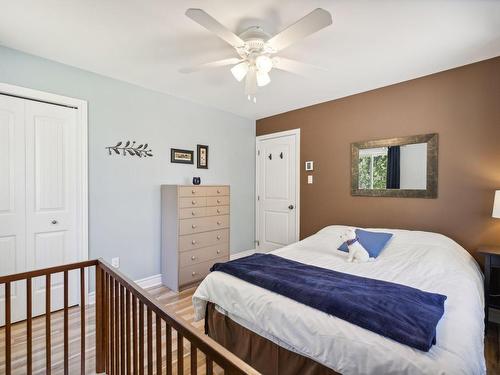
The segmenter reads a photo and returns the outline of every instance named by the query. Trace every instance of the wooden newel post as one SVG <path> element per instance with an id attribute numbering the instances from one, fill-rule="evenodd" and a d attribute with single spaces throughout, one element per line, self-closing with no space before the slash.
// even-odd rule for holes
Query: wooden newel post
<path id="1" fill-rule="evenodd" d="M 104 314 L 105 303 L 104 298 L 105 293 L 104 284 L 104 270 L 97 265 L 95 270 L 95 297 L 96 319 L 96 372 L 101 373 L 105 372 L 105 356 L 106 348 L 105 350 L 104 340 L 106 325 Z"/>

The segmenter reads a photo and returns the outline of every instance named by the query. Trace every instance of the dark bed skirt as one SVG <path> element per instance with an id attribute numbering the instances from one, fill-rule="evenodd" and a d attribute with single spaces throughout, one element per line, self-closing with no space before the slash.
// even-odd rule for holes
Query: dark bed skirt
<path id="1" fill-rule="evenodd" d="M 306 357 L 288 350 L 257 334 L 238 324 L 216 310 L 214 303 L 208 303 L 205 321 L 205 328 L 209 336 L 260 372 L 266 375 L 339 375 L 338 373 Z"/>

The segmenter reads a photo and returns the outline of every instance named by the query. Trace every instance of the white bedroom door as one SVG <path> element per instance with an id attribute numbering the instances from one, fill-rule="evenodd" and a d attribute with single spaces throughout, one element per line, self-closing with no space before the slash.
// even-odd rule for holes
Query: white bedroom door
<path id="1" fill-rule="evenodd" d="M 0 233 L 0 275 L 15 273 L 48 267 L 78 261 L 81 248 L 77 236 L 77 198 L 80 187 L 77 164 L 77 109 L 0 95 L 0 113 L 7 113 L 9 104 L 17 110 L 9 116 L 0 114 L 0 132 L 10 132 L 7 138 L 0 134 L 0 143 L 6 143 L 4 150 L 9 150 L 9 157 L 2 153 L 0 159 L 0 203 L 0 220 L 10 220 L 12 228 L 5 233 Z M 26 319 L 26 298 L 25 281 L 20 281 L 11 287 L 11 316 L 13 322 Z M 32 304 L 34 316 L 45 313 L 45 277 L 32 279 Z M 51 290 L 52 310 L 62 309 L 63 305 L 63 274 L 55 274 L 51 279 Z M 71 271 L 69 275 L 69 301 L 71 305 L 79 303 L 78 275 L 76 271 Z M 4 302 L 5 289 L 2 285 L 2 293 L 0 301 L 0 324 L 4 324 L 5 315 Z M 7 227 L 0 221 L 2 231 Z M 4 181 L 5 176 L 9 182 L 8 186 Z"/>
<path id="2" fill-rule="evenodd" d="M 257 137 L 256 188 L 257 201 L 256 210 L 256 223 L 257 245 L 256 250 L 260 252 L 267 252 L 285 246 L 299 240 L 299 188 L 298 184 L 299 170 L 299 162 L 300 132 L 297 130 L 278 133 Z"/>

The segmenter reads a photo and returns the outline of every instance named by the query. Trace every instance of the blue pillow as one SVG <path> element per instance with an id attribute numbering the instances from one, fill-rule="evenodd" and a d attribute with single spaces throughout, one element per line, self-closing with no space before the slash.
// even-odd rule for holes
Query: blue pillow
<path id="1" fill-rule="evenodd" d="M 357 236 L 360 243 L 368 252 L 370 257 L 376 258 L 382 251 L 385 247 L 388 241 L 392 238 L 393 234 L 391 233 L 375 232 L 371 232 L 360 229 L 355 230 Z M 337 249 L 348 253 L 348 247 L 346 241 Z"/>

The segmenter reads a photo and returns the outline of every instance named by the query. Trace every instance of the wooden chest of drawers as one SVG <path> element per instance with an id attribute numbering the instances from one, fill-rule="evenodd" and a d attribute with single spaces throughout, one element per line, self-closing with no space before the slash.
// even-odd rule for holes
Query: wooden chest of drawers
<path id="1" fill-rule="evenodd" d="M 161 269 L 163 283 L 172 290 L 177 291 L 201 280 L 208 274 L 211 267 L 214 263 L 229 260 L 230 207 L 230 187 L 225 185 L 217 186 L 202 185 L 198 186 L 161 185 L 162 207 L 162 236 Z"/>

